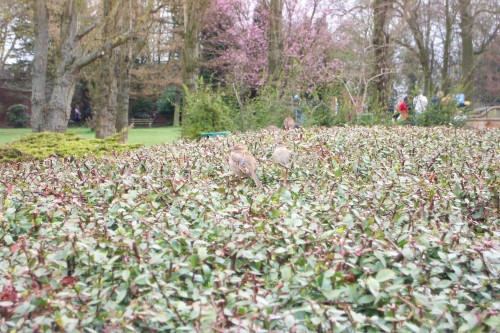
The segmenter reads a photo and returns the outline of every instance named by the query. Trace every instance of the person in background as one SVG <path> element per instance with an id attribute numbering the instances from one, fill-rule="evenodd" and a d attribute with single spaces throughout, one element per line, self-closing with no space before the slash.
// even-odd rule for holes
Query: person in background
<path id="1" fill-rule="evenodd" d="M 431 98 L 431 103 L 434 104 L 440 104 L 440 103 L 444 96 L 444 93 L 442 91 L 438 91 L 436 95 Z"/>
<path id="2" fill-rule="evenodd" d="M 405 96 L 403 100 L 398 103 L 398 105 L 397 109 L 400 114 L 401 115 L 399 119 L 406 122 L 408 121 L 409 105 L 409 100 L 408 96 Z"/>
<path id="3" fill-rule="evenodd" d="M 420 91 L 419 95 L 414 98 L 413 100 L 413 104 L 415 112 L 415 124 L 418 124 L 418 119 L 420 118 L 427 108 L 428 101 L 427 97 L 423 95 L 422 91 Z"/>
<path id="4" fill-rule="evenodd" d="M 79 106 L 76 106 L 74 111 L 75 123 L 77 123 L 79 126 L 82 120 L 82 116 L 80 111 L 78 107 Z"/>
<path id="5" fill-rule="evenodd" d="M 393 92 L 391 96 L 390 97 L 389 102 L 388 111 L 390 114 L 394 114 L 396 110 L 395 110 L 398 104 L 397 93 L 396 89 L 395 91 L 394 89 Z"/>
<path id="6" fill-rule="evenodd" d="M 152 120 L 152 124 L 155 124 L 156 119 L 157 115 L 157 104 L 155 103 L 153 103 L 152 108 L 152 112 L 151 116 Z"/>
<path id="7" fill-rule="evenodd" d="M 296 105 L 295 115 L 295 119 L 296 127 L 302 126 L 303 125 L 305 121 L 305 117 L 300 106 L 300 97 L 297 95 L 296 94 L 293 98 L 293 100 Z"/>

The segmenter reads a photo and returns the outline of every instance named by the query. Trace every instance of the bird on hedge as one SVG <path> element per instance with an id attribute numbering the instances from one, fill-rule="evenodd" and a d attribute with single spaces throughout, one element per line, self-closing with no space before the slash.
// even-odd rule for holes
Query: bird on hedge
<path id="1" fill-rule="evenodd" d="M 259 189 L 263 187 L 257 175 L 256 165 L 256 161 L 252 154 L 248 151 L 246 146 L 240 143 L 239 143 L 230 148 L 229 165 L 231 171 L 238 176 L 243 177 L 251 177 L 254 181 Z"/>
<path id="2" fill-rule="evenodd" d="M 286 168 L 288 164 L 290 159 L 291 153 L 286 146 L 284 140 L 280 140 L 276 142 L 276 147 L 272 155 L 273 161 L 276 163 L 280 164 Z"/>
<path id="3" fill-rule="evenodd" d="M 273 125 L 271 125 L 267 126 L 264 130 L 265 130 L 269 132 L 275 132 L 279 131 L 279 128 Z"/>
<path id="4" fill-rule="evenodd" d="M 273 161 L 278 164 L 282 165 L 285 169 L 284 175 L 284 179 L 285 183 L 287 183 L 288 173 L 288 164 L 290 160 L 291 153 L 290 151 L 286 146 L 284 141 L 283 140 L 279 140 L 276 145 L 276 147 L 272 155 Z"/>
<path id="5" fill-rule="evenodd" d="M 286 131 L 287 130 L 295 129 L 296 127 L 295 121 L 290 117 L 288 117 L 284 119 L 283 127 Z"/>

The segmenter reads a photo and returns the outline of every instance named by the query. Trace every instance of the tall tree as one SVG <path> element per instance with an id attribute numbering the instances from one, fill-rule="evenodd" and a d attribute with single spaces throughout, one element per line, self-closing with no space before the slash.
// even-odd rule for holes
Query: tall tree
<path id="1" fill-rule="evenodd" d="M 43 129 L 52 132 L 64 132 L 66 131 L 71 112 L 71 102 L 79 72 L 84 65 L 81 58 L 75 61 L 80 52 L 80 35 L 78 31 L 78 24 L 81 16 L 76 0 L 66 0 L 64 4 L 61 19 L 60 38 L 59 47 L 57 51 L 57 58 L 58 62 L 56 66 L 50 99 L 45 107 L 44 114 L 46 122 Z"/>
<path id="2" fill-rule="evenodd" d="M 130 91 L 131 69 L 134 52 L 135 43 L 131 39 L 118 48 L 117 57 L 118 78 L 117 95 L 117 112 L 115 125 L 116 131 L 120 131 L 129 126 L 128 125 Z M 125 0 L 123 4 L 120 8 L 121 13 L 119 16 L 119 20 L 118 25 L 121 31 L 126 31 L 132 28 L 132 13 L 133 11 L 132 0 Z M 124 133 L 123 141 L 128 139 L 128 133 Z"/>
<path id="3" fill-rule="evenodd" d="M 432 68 L 433 64 L 432 59 L 432 42 L 431 25 L 432 1 L 408 0 L 403 0 L 399 7 L 399 12 L 401 16 L 406 23 L 412 35 L 415 46 L 400 39 L 399 43 L 415 53 L 418 58 L 423 74 L 423 84 L 422 88 L 425 94 L 430 94 L 433 89 L 433 85 Z"/>
<path id="4" fill-rule="evenodd" d="M 283 45 L 283 8 L 284 0 L 270 0 L 269 4 L 268 15 L 268 69 L 270 80 L 273 81 L 277 80 L 279 77 Z"/>
<path id="5" fill-rule="evenodd" d="M 30 6 L 30 2 L 26 0 L 0 0 L 0 78 L 5 74 L 5 65 L 14 59 L 19 60 L 28 54 L 31 50 L 30 45 L 30 41 L 32 37 L 32 27 Z M 32 9 L 35 5 L 35 1 L 32 1 Z"/>
<path id="6" fill-rule="evenodd" d="M 324 0 L 299 1 L 295 0 L 283 0 L 282 28 L 279 55 L 279 85 L 295 93 L 309 91 L 318 85 L 328 85 L 333 79 L 339 66 L 338 60 L 333 56 L 333 51 L 341 44 L 331 25 L 333 15 L 339 11 L 340 2 Z M 273 57 L 269 55 L 270 50 L 269 18 L 268 9 L 271 2 L 260 0 L 250 1 L 234 0 L 228 5 L 229 1 L 217 0 L 208 17 L 212 19 L 220 19 L 221 25 L 206 21 L 216 31 L 208 35 L 212 38 L 209 43 L 203 43 L 204 51 L 211 54 L 213 63 L 217 65 L 225 76 L 220 80 L 232 86 L 239 94 L 265 85 L 271 71 L 269 61 Z"/>
<path id="7" fill-rule="evenodd" d="M 473 32 L 474 19 L 471 14 L 471 0 L 459 0 L 458 5 L 460 17 L 460 29 L 462 49 L 462 59 L 461 63 L 462 77 L 462 87 L 466 98 L 470 98 L 473 90 L 474 60 Z"/>
<path id="8" fill-rule="evenodd" d="M 31 100 L 32 108 L 31 127 L 34 132 L 40 132 L 46 129 L 44 113 L 46 105 L 47 64 L 49 47 L 49 17 L 47 7 L 47 2 L 44 0 L 36 0 L 33 2 L 34 20 L 36 22 L 35 29 L 34 51 L 32 75 L 32 95 Z"/>
<path id="9" fill-rule="evenodd" d="M 200 43 L 200 36 L 202 20 L 204 16 L 204 12 L 208 9 L 209 0 L 185 0 L 183 9 L 184 13 L 184 24 L 183 39 L 184 43 L 182 53 L 183 82 L 190 91 L 196 90 L 198 85 L 199 67 Z"/>
<path id="10" fill-rule="evenodd" d="M 76 82 L 82 69 L 92 63 L 106 55 L 110 54 L 112 50 L 128 41 L 144 23 L 152 11 L 152 1 L 148 1 L 146 9 L 137 19 L 133 28 L 119 35 L 115 36 L 106 43 L 96 49 L 82 52 L 81 47 L 82 40 L 99 25 L 99 20 L 81 30 L 78 28 L 82 25 L 82 8 L 85 8 L 85 3 L 77 0 L 64 0 L 60 24 L 60 38 L 57 44 L 55 72 L 51 73 L 52 81 L 50 87 L 49 99 L 36 111 L 41 116 L 36 116 L 32 126 L 33 131 L 65 132 L 71 113 L 71 102 Z M 45 63 L 49 50 L 44 48 L 52 44 L 48 43 L 34 54 L 34 63 Z M 35 21 L 36 27 L 44 24 L 43 20 L 45 16 L 37 15 Z M 39 30 L 36 36 L 38 38 L 43 37 L 43 30 Z M 51 2 L 40 1 L 48 6 Z M 115 124 L 115 118 L 111 122 Z"/>
<path id="11" fill-rule="evenodd" d="M 450 80 L 449 76 L 450 64 L 450 50 L 452 45 L 453 35 L 452 37 L 454 22 L 453 16 L 451 10 L 450 0 L 445 0 L 444 8 L 443 8 L 445 20 L 444 23 L 443 50 L 443 56 L 442 54 L 443 61 L 441 71 L 441 90 L 446 94 L 448 94 L 450 90 Z"/>
<path id="12" fill-rule="evenodd" d="M 373 4 L 373 27 L 372 44 L 374 55 L 374 59 L 372 77 L 374 78 L 372 82 L 372 95 L 377 99 L 372 102 L 377 106 L 386 108 L 388 104 L 391 89 L 390 80 L 390 49 L 389 51 L 390 40 L 389 36 L 386 32 L 386 27 L 390 18 L 389 16 L 392 8 L 392 0 L 375 0 Z"/>
<path id="13" fill-rule="evenodd" d="M 104 138 L 113 135 L 116 131 L 116 123 L 118 96 L 118 78 L 119 74 L 118 65 L 118 46 L 100 59 L 99 78 L 97 82 L 99 88 L 98 90 L 96 114 L 97 119 L 96 124 L 96 138 Z M 119 28 L 119 13 L 117 0 L 103 0 L 103 15 L 105 19 L 102 35 L 105 44 L 109 44 L 113 36 L 120 33 Z M 120 8 L 124 4 L 119 2 Z"/>
<path id="14" fill-rule="evenodd" d="M 499 18 L 499 5 L 497 1 L 479 0 L 458 0 L 458 4 L 460 21 L 459 23 L 460 29 L 462 56 L 461 62 L 462 82 L 463 91 L 467 99 L 471 100 L 475 100 L 474 85 L 474 76 L 475 68 L 477 64 L 478 56 L 485 52 L 490 44 L 497 36 L 500 27 Z"/>

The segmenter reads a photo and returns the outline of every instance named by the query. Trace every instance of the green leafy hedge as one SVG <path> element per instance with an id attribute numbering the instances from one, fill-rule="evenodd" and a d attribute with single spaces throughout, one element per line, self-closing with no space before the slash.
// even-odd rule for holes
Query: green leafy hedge
<path id="1" fill-rule="evenodd" d="M 76 160 L 49 158 L 41 162 L 15 163 L 0 170 L 0 331 L 115 331 L 286 332 L 493 332 L 499 325 L 499 208 L 500 132 L 448 128 L 364 127 L 344 127 L 272 133 L 249 133 L 192 142 L 185 141 L 125 152 L 121 155 Z M 233 180 L 227 168 L 228 149 L 236 142 L 245 142 L 259 161 L 258 174 L 265 188 L 259 192 L 251 179 Z M 285 184 L 284 170 L 269 160 L 277 138 L 283 138 L 294 154 Z"/>
<path id="2" fill-rule="evenodd" d="M 16 162 L 35 159 L 39 160 L 44 159 L 52 155 L 61 157 L 72 156 L 76 157 L 91 156 L 100 156 L 114 152 L 119 152 L 138 148 L 142 145 L 125 145 L 120 143 L 122 132 L 105 139 L 84 139 L 78 136 L 74 133 L 63 133 L 65 134 L 44 132 L 42 133 L 33 133 L 12 143 L 0 146 L 0 163 L 5 162 Z"/>

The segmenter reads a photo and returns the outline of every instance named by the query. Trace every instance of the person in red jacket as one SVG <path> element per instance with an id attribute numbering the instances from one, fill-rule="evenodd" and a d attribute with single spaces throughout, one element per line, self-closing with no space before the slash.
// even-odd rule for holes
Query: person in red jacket
<path id="1" fill-rule="evenodd" d="M 401 101 L 398 105 L 397 109 L 401 115 L 401 120 L 406 121 L 408 121 L 408 116 L 409 110 L 408 106 L 409 104 L 409 100 L 408 96 L 405 96 L 403 101 Z"/>

